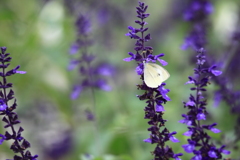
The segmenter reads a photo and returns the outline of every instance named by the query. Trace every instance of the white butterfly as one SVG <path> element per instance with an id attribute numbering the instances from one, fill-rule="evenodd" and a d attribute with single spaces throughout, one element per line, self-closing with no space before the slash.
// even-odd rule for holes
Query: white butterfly
<path id="1" fill-rule="evenodd" d="M 162 84 L 162 82 L 163 82 L 169 78 L 170 76 L 170 75 L 167 70 L 166 70 L 162 67 L 154 63 L 149 63 L 143 62 L 144 64 L 144 81 L 147 86 L 151 88 L 156 88 Z"/>

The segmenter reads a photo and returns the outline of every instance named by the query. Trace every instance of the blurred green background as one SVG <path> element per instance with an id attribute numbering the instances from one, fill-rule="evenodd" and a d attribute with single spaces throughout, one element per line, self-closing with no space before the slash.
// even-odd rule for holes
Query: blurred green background
<path id="1" fill-rule="evenodd" d="M 71 0 L 41 0 L 0 0 L 0 46 L 6 46 L 13 59 L 10 68 L 21 65 L 21 69 L 28 72 L 24 75 L 17 74 L 7 79 L 13 83 L 18 105 L 17 112 L 21 121 L 21 126 L 25 129 L 24 136 L 31 144 L 31 153 L 39 155 L 39 160 L 81 160 L 93 159 L 106 160 L 148 160 L 153 158 L 150 153 L 155 146 L 142 141 L 149 137 L 147 120 L 144 119 L 144 108 L 146 103 L 137 99 L 136 95 L 143 93 L 136 88 L 141 81 L 135 71 L 136 62 L 125 62 L 121 59 L 129 57 L 128 52 L 133 52 L 135 41 L 124 35 L 128 32 L 127 26 L 135 26 L 136 15 L 135 8 L 138 4 L 138 0 L 104 0 L 100 1 L 88 0 L 83 1 Z M 194 52 L 190 50 L 184 51 L 180 49 L 185 37 L 190 30 L 190 24 L 182 20 L 182 13 L 187 1 L 177 0 L 146 0 L 146 4 L 150 6 L 146 12 L 152 14 L 146 19 L 152 39 L 148 44 L 154 48 L 154 54 L 165 53 L 164 59 L 169 63 L 166 67 L 171 76 L 166 82 L 166 88 L 171 90 L 168 95 L 172 100 L 165 105 L 164 119 L 168 120 L 166 127 L 171 131 L 179 132 L 176 136 L 181 142 L 176 144 L 171 142 L 167 144 L 173 148 L 175 153 L 184 153 L 183 160 L 191 159 L 192 155 L 184 152 L 181 146 L 187 143 L 187 138 L 181 135 L 188 130 L 185 125 L 178 123 L 181 119 L 181 114 L 185 113 L 182 102 L 188 100 L 191 85 L 183 85 L 188 80 L 188 76 L 193 74 L 194 65 L 190 63 L 190 58 Z M 91 95 L 91 90 L 84 90 L 79 99 L 72 101 L 70 97 L 72 86 L 79 78 L 77 71 L 68 71 L 67 67 L 71 57 L 68 53 L 71 45 L 76 39 L 76 29 L 74 24 L 79 13 L 86 15 L 90 18 L 92 25 L 92 31 L 91 38 L 94 39 L 94 45 L 88 50 L 98 57 L 95 61 L 107 61 L 117 67 L 116 76 L 108 79 L 109 84 L 113 87 L 112 92 L 106 92 L 99 90 L 95 90 L 95 96 Z M 218 59 L 224 52 L 224 48 L 228 45 L 231 34 L 238 26 L 240 0 L 219 0 L 213 2 L 215 7 L 214 12 L 210 17 L 211 25 L 208 31 L 208 41 L 207 49 Z M 217 108 L 213 108 L 213 91 L 219 87 L 212 83 L 208 88 L 208 110 L 211 117 L 207 120 L 206 125 L 217 121 L 218 127 L 222 132 L 218 134 L 209 133 L 214 140 L 226 144 L 234 138 L 234 130 L 237 115 L 231 115 L 229 105 L 223 102 Z M 12 142 L 6 142 L 0 146 L 0 160 L 12 158 L 13 154 L 9 147 Z M 85 109 L 91 110 L 96 113 L 96 122 L 86 120 Z M 238 149 L 228 148 L 233 153 L 229 157 L 240 160 L 240 153 Z M 4 133 L 3 123 L 0 123 L 0 133 Z M 95 108 L 93 101 L 94 97 L 96 102 Z M 99 17 L 101 12 L 104 19 Z"/>

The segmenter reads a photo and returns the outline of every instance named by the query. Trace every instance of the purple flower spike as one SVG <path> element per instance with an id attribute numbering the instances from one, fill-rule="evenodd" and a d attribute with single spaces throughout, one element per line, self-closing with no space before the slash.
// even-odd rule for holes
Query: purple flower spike
<path id="1" fill-rule="evenodd" d="M 188 143 L 182 146 L 187 153 L 193 153 L 196 155 L 190 160 L 198 160 L 214 158 L 221 159 L 221 149 L 217 149 L 210 141 L 211 137 L 207 133 L 208 129 L 209 130 L 215 133 L 219 133 L 221 131 L 215 127 L 218 123 L 214 123 L 210 125 L 201 125 L 201 120 L 206 120 L 207 112 L 206 108 L 207 104 L 207 100 L 203 97 L 203 92 L 207 92 L 206 87 L 209 83 L 210 79 L 208 78 L 216 75 L 212 73 L 213 69 L 217 67 L 215 65 L 209 68 L 205 68 L 204 65 L 206 61 L 206 57 L 204 53 L 206 51 L 202 48 L 198 50 L 197 61 L 197 66 L 194 70 L 195 76 L 189 77 L 190 82 L 194 84 L 194 87 L 191 88 L 192 91 L 196 92 L 195 94 L 191 94 L 189 98 L 188 102 L 183 102 L 185 108 L 189 110 L 186 114 L 182 114 L 183 120 L 180 120 L 179 122 L 187 125 L 189 130 L 182 135 L 190 136 L 190 139 L 188 139 Z"/>
<path id="2" fill-rule="evenodd" d="M 144 67 L 143 63 L 156 63 L 158 60 L 163 66 L 168 64 L 167 62 L 159 58 L 165 55 L 162 53 L 157 55 L 153 55 L 153 48 L 150 46 L 145 46 L 151 39 L 150 33 L 145 33 L 149 30 L 144 26 L 148 23 L 144 21 L 150 14 L 145 13 L 148 7 L 145 3 L 139 2 L 139 6 L 137 8 L 137 17 L 141 20 L 136 20 L 135 23 L 139 25 L 139 28 L 135 28 L 131 26 L 128 27 L 129 32 L 125 35 L 130 37 L 131 39 L 135 39 L 136 41 L 134 49 L 136 53 L 129 52 L 130 57 L 126 58 L 122 60 L 129 62 L 135 60 L 138 65 L 136 68 L 136 73 L 141 76 L 139 77 L 143 83 L 138 85 L 138 89 L 145 91 L 142 95 L 136 95 L 140 100 L 144 100 L 147 104 L 144 110 L 145 112 L 145 119 L 148 119 L 148 124 L 151 126 L 147 129 L 151 133 L 149 138 L 142 140 L 147 143 L 156 144 L 154 151 L 152 152 L 155 160 L 164 159 L 168 159 L 173 158 L 176 160 L 180 160 L 179 156 L 184 155 L 181 153 L 175 154 L 170 147 L 166 146 L 166 142 L 170 140 L 175 143 L 179 142 L 179 140 L 173 136 L 177 132 L 171 132 L 164 126 L 167 120 L 163 119 L 163 114 L 165 110 L 163 105 L 168 101 L 172 101 L 167 94 L 170 90 L 165 88 L 166 83 L 163 83 L 159 86 L 155 88 L 151 88 L 146 85 L 144 81 Z"/>
<path id="3" fill-rule="evenodd" d="M 196 93 L 191 94 L 188 101 L 184 103 L 184 108 L 187 108 L 188 110 L 187 114 L 183 114 L 185 119 L 178 121 L 187 125 L 188 125 L 188 131 L 183 134 L 186 136 L 190 136 L 190 140 L 195 142 L 196 146 L 193 152 L 195 156 L 190 160 L 199 160 L 218 159 L 222 159 L 221 150 L 216 148 L 207 132 L 211 131 L 219 134 L 220 130 L 214 127 L 218 124 L 214 123 L 211 125 L 202 125 L 202 120 L 206 120 L 208 116 L 207 107 L 207 99 L 204 97 L 207 90 L 206 87 L 210 84 L 210 80 L 221 81 L 218 79 L 223 79 L 224 77 L 217 78 L 216 76 L 220 76 L 223 72 L 216 69 L 220 65 L 211 64 L 215 61 L 209 59 L 209 56 L 206 56 L 204 48 L 207 43 L 207 36 L 208 32 L 209 24 L 208 16 L 213 13 L 214 8 L 210 0 L 192 0 L 187 2 L 186 8 L 183 16 L 185 20 L 189 22 L 191 29 L 187 36 L 186 35 L 185 40 L 181 48 L 186 49 L 190 48 L 196 52 L 197 50 L 196 62 L 196 66 L 194 69 L 194 76 L 188 77 L 189 81 L 185 83 L 194 85 L 190 90 Z M 215 99 L 217 100 L 216 105 L 222 99 L 222 95 L 218 94 Z M 228 101 L 232 104 L 235 103 L 232 101 Z M 195 57 L 194 53 L 191 59 Z M 222 83 L 222 85 L 226 85 L 226 83 Z"/>
<path id="4" fill-rule="evenodd" d="M 91 25 L 90 21 L 87 17 L 83 15 L 79 15 L 75 24 L 76 26 L 77 33 L 78 37 L 76 41 L 74 42 L 69 51 L 71 56 L 74 54 L 76 54 L 73 56 L 77 56 L 77 52 L 80 52 L 78 58 L 71 59 L 68 68 L 68 70 L 78 69 L 80 79 L 76 80 L 78 83 L 74 85 L 73 90 L 72 88 L 71 99 L 73 100 L 78 99 L 82 92 L 87 89 L 90 88 L 96 88 L 100 89 L 104 91 L 111 91 L 112 88 L 108 85 L 106 78 L 106 77 L 110 76 L 114 76 L 116 70 L 114 66 L 107 63 L 101 63 L 97 64 L 94 66 L 92 66 L 92 62 L 96 59 L 96 56 L 86 52 L 87 48 L 91 46 L 92 44 L 92 40 L 89 40 L 89 36 L 91 29 Z M 131 57 L 126 60 L 130 61 L 132 57 Z M 135 56 L 133 54 L 129 53 L 131 56 Z"/>
<path id="5" fill-rule="evenodd" d="M 185 41 L 183 45 L 180 47 L 184 50 L 188 48 L 192 48 L 193 50 L 197 50 L 205 46 L 207 42 L 206 37 L 206 32 L 208 25 L 207 19 L 208 15 L 212 13 L 214 9 L 212 3 L 208 0 L 192 0 L 190 1 L 189 1 L 184 14 L 183 16 L 186 21 L 190 21 L 192 25 L 192 29 L 191 31 L 185 39 Z"/>
<path id="6" fill-rule="evenodd" d="M 188 9 L 185 13 L 184 15 L 184 19 L 188 21 L 199 21 L 205 18 L 207 15 L 212 13 L 214 9 L 213 8 L 212 4 L 206 0 L 195 0 L 193 1 L 192 1 Z"/>
<path id="7" fill-rule="evenodd" d="M 7 57 L 11 54 L 9 53 L 5 53 L 6 51 L 6 47 L 1 47 L 0 58 L 1 65 L 0 66 L 1 71 L 2 69 L 0 76 L 2 77 L 2 81 L 0 82 L 1 86 L 0 97 L 0 115 L 3 116 L 2 120 L 5 124 L 4 128 L 8 128 L 8 131 L 5 132 L 5 135 L 0 134 L 0 144 L 7 140 L 7 141 L 11 140 L 13 141 L 11 144 L 10 149 L 15 153 L 19 153 L 19 155 L 16 155 L 12 158 L 15 160 L 37 160 L 38 155 L 36 155 L 32 156 L 30 151 L 28 150 L 30 147 L 30 143 L 21 135 L 23 131 L 23 128 L 21 127 L 17 130 L 15 125 L 20 123 L 19 119 L 18 121 L 18 116 L 16 112 L 14 112 L 17 106 L 16 100 L 14 97 L 14 91 L 11 89 L 13 85 L 12 84 L 7 82 L 7 77 L 13 75 L 17 73 L 21 74 L 25 74 L 27 72 L 23 71 L 19 71 L 17 70 L 21 67 L 19 66 L 18 66 L 11 70 L 7 71 L 6 70 L 8 67 L 10 63 L 9 62 L 11 61 L 11 57 Z M 12 104 L 10 106 L 9 101 L 12 101 Z"/>

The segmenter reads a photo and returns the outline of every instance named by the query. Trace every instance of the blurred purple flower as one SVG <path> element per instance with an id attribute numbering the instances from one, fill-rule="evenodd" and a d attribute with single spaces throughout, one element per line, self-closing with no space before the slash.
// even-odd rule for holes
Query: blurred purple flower
<path id="1" fill-rule="evenodd" d="M 173 158 L 176 160 L 180 160 L 179 156 L 182 156 L 182 153 L 174 154 L 173 150 L 164 144 L 169 140 L 175 143 L 180 141 L 173 136 L 178 132 L 173 132 L 169 133 L 169 130 L 165 126 L 165 122 L 168 121 L 162 118 L 163 114 L 164 108 L 163 104 L 171 100 L 167 94 L 170 90 L 163 87 L 167 84 L 163 83 L 156 88 L 151 88 L 146 85 L 143 78 L 143 74 L 144 67 L 143 62 L 149 62 L 156 63 L 157 60 L 163 65 L 167 65 L 167 62 L 159 58 L 165 55 L 162 53 L 157 55 L 153 55 L 153 48 L 150 46 L 145 46 L 146 42 L 148 42 L 151 38 L 150 33 L 145 36 L 145 32 L 149 29 L 144 26 L 148 24 L 143 20 L 151 14 L 145 13 L 148 7 L 145 3 L 139 2 L 139 6 L 136 7 L 137 11 L 137 16 L 140 20 L 135 21 L 141 28 L 135 28 L 131 26 L 128 27 L 129 31 L 126 35 L 132 39 L 136 40 L 134 51 L 135 49 L 136 53 L 129 52 L 130 57 L 123 59 L 123 60 L 128 62 L 134 60 L 138 62 L 138 66 L 136 68 L 136 73 L 142 77 L 140 78 L 144 83 L 140 85 L 137 85 L 139 89 L 144 91 L 144 94 L 136 96 L 141 100 L 146 100 L 147 105 L 144 110 L 145 112 L 145 116 L 144 118 L 149 120 L 148 123 L 150 126 L 148 129 L 151 133 L 149 138 L 142 140 L 145 142 L 157 145 L 152 153 L 155 160 L 162 159 L 166 159 Z"/>
<path id="2" fill-rule="evenodd" d="M 75 43 L 73 44 L 72 44 L 71 48 L 70 46 L 69 54 L 76 54 L 80 48 L 79 44 Z"/>
<path id="3" fill-rule="evenodd" d="M 207 43 L 206 36 L 205 26 L 204 28 L 202 25 L 198 24 L 196 24 L 193 28 L 192 30 L 186 38 L 185 36 L 185 41 L 183 45 L 182 43 L 181 49 L 185 50 L 189 48 L 193 48 L 191 49 L 196 50 L 202 47 Z"/>
<path id="4" fill-rule="evenodd" d="M 89 19 L 85 16 L 81 14 L 78 16 L 76 23 L 75 24 L 75 25 L 77 29 L 77 32 L 78 36 L 83 36 L 88 35 L 89 32 L 91 32 L 91 24 Z"/>
<path id="5" fill-rule="evenodd" d="M 90 111 L 89 110 L 85 110 L 85 114 L 88 120 L 90 121 L 94 121 L 95 119 L 95 118 L 94 114 Z"/>
<path id="6" fill-rule="evenodd" d="M 105 7 L 103 8 L 102 8 L 99 10 L 97 16 L 98 14 L 98 21 L 100 25 L 102 25 L 106 24 L 109 20 L 110 19 L 110 15 L 108 9 L 110 8 Z"/>
<path id="7" fill-rule="evenodd" d="M 184 50 L 190 47 L 191 48 L 196 51 L 197 50 L 203 47 L 204 47 L 207 42 L 206 37 L 206 30 L 208 25 L 207 20 L 207 16 L 212 13 L 214 9 L 212 3 L 208 0 L 193 0 L 189 1 L 184 13 L 184 18 L 186 21 L 190 21 L 192 25 L 192 29 L 188 36 L 185 39 L 185 40 L 184 44 L 180 47 Z"/>
<path id="8" fill-rule="evenodd" d="M 69 54 L 75 54 L 77 57 L 76 53 L 80 51 L 80 55 L 79 58 L 75 58 L 71 59 L 71 60 L 68 67 L 69 70 L 72 70 L 76 68 L 78 69 L 81 80 L 78 80 L 78 83 L 74 85 L 71 95 L 72 100 L 73 99 L 77 99 L 80 95 L 82 91 L 88 88 L 98 88 L 105 91 L 111 91 L 112 88 L 108 85 L 107 81 L 105 80 L 107 76 L 114 76 L 115 72 L 116 71 L 114 66 L 110 64 L 106 63 L 100 63 L 93 66 L 92 63 L 96 58 L 96 56 L 89 53 L 85 50 L 91 45 L 93 41 L 89 40 L 89 36 L 91 29 L 91 27 L 90 20 L 85 17 L 87 16 L 81 15 L 80 14 L 75 24 L 76 25 L 78 38 L 73 44 L 70 48 Z"/>
<path id="9" fill-rule="evenodd" d="M 58 159 L 62 157 L 71 151 L 73 147 L 73 136 L 72 136 L 70 131 L 64 131 L 58 130 L 54 132 L 59 132 L 54 134 L 57 136 L 54 138 L 49 139 L 41 142 L 39 143 L 42 143 L 43 151 L 46 157 L 48 157 L 50 159 Z M 54 135 L 53 132 L 54 131 L 49 130 L 47 131 Z M 58 138 L 57 138 L 58 136 L 62 136 Z"/>
<path id="10" fill-rule="evenodd" d="M 12 112 L 16 109 L 17 105 L 16 100 L 14 97 L 14 92 L 11 88 L 12 88 L 12 83 L 8 83 L 6 77 L 9 76 L 13 75 L 17 73 L 24 74 L 27 72 L 23 71 L 19 71 L 17 70 L 21 67 L 19 66 L 18 66 L 11 70 L 7 71 L 6 70 L 6 69 L 9 65 L 12 58 L 8 56 L 10 55 L 10 53 L 6 53 L 6 47 L 1 47 L 0 57 L 0 61 L 1 63 L 0 67 L 2 70 L 0 73 L 1 78 L 2 76 L 2 80 L 0 83 L 0 89 L 1 87 L 0 96 L 0 115 L 2 115 L 3 116 L 2 121 L 7 124 L 5 124 L 4 128 L 9 128 L 9 130 L 5 132 L 5 135 L 0 134 L 1 139 L 0 140 L 0 144 L 1 144 L 6 140 L 12 140 L 14 141 L 11 145 L 10 149 L 15 153 L 19 153 L 20 156 L 16 155 L 12 158 L 15 160 L 37 160 L 38 155 L 36 155 L 32 156 L 30 151 L 26 149 L 30 148 L 30 143 L 21 135 L 24 130 L 22 127 L 19 127 L 18 130 L 17 130 L 15 125 L 20 123 L 19 119 L 18 121 L 18 116 L 16 112 Z M 12 100 L 14 100 L 14 102 L 9 106 L 8 102 Z M 13 133 L 9 133 L 10 130 Z"/>
<path id="11" fill-rule="evenodd" d="M 212 4 L 208 1 L 210 0 L 192 0 L 189 5 L 184 14 L 184 19 L 188 21 L 202 21 L 200 20 L 205 19 L 206 16 L 212 13 L 214 9 Z"/>
<path id="12" fill-rule="evenodd" d="M 104 76 L 110 76 L 110 77 L 114 76 L 116 71 L 114 66 L 110 64 L 106 63 L 101 63 L 96 66 L 96 71 L 95 69 L 94 74 L 96 74 Z"/>

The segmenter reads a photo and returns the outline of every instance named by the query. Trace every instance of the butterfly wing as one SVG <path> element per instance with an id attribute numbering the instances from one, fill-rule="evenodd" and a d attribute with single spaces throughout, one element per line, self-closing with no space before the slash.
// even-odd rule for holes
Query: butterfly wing
<path id="1" fill-rule="evenodd" d="M 148 64 L 150 65 L 156 69 L 158 73 L 159 75 L 160 73 L 160 77 L 162 82 L 161 83 L 167 80 L 170 76 L 170 75 L 167 70 L 160 66 L 156 64 L 152 63 Z"/>
<path id="2" fill-rule="evenodd" d="M 144 80 L 147 86 L 151 88 L 156 88 L 160 85 L 161 85 L 162 82 L 166 80 L 170 77 L 170 74 L 165 69 L 158 65 L 153 63 L 144 63 Z"/>

